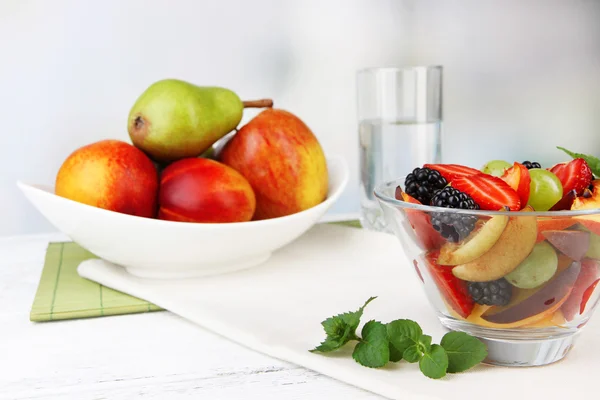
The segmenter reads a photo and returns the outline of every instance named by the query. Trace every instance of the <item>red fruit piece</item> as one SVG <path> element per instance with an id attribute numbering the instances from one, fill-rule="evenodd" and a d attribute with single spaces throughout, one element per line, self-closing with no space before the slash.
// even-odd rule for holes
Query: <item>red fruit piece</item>
<path id="1" fill-rule="evenodd" d="M 452 183 L 451 186 L 471 196 L 482 210 L 490 210 L 497 211 L 506 206 L 512 211 L 519 211 L 521 208 L 521 202 L 518 193 L 513 189 L 503 180 L 495 176 L 484 174 L 468 176 L 456 178 Z"/>
<path id="2" fill-rule="evenodd" d="M 583 313 L 587 304 L 597 285 L 600 281 L 600 279 L 598 279 L 592 283 L 584 292 L 582 298 L 582 300 L 580 306 L 580 314 L 584 314 Z"/>
<path id="3" fill-rule="evenodd" d="M 566 217 L 559 218 L 557 217 L 537 217 L 538 231 L 538 236 L 536 242 L 540 242 L 546 240 L 545 236 L 542 234 L 546 231 L 561 231 L 566 229 L 572 226 L 577 223 L 577 220 L 572 218 Z"/>
<path id="4" fill-rule="evenodd" d="M 469 176 L 482 174 L 482 172 L 476 169 L 469 167 L 461 165 L 455 164 L 425 164 L 422 166 L 438 171 L 448 182 L 452 182 L 455 178 L 465 176 Z"/>
<path id="5" fill-rule="evenodd" d="M 418 244 L 421 248 L 427 251 L 440 248 L 444 243 L 445 241 L 438 231 L 433 228 L 430 215 L 420 210 L 405 208 L 408 220 L 412 228 L 415 233 Z M 397 187 L 395 194 L 396 199 L 415 204 L 421 204 L 418 200 L 402 191 L 400 187 Z"/>
<path id="6" fill-rule="evenodd" d="M 572 205 L 574 201 L 577 196 L 577 194 L 576 190 L 571 190 L 563 195 L 563 197 L 555 204 L 551 207 L 549 211 L 556 211 L 567 210 L 571 209 Z"/>
<path id="7" fill-rule="evenodd" d="M 577 195 L 581 195 L 585 189 L 591 184 L 593 176 L 590 168 L 586 161 L 580 157 L 565 164 L 557 164 L 549 170 L 554 173 L 558 177 L 562 184 L 563 188 L 563 193 L 567 193 L 574 189 L 577 193 Z"/>
<path id="8" fill-rule="evenodd" d="M 437 259 L 439 255 L 439 250 L 426 255 L 426 263 L 436 285 L 449 306 L 457 313 L 464 318 L 468 317 L 471 313 L 474 307 L 474 302 L 468 292 L 467 282 L 459 279 L 452 274 L 452 268 L 441 266 L 437 264 Z"/>
<path id="9" fill-rule="evenodd" d="M 574 285 L 573 289 L 569 297 L 561 308 L 566 321 L 571 321 L 580 311 L 586 290 L 600 277 L 600 266 L 596 260 L 586 258 L 581 263 L 581 270 Z"/>
<path id="10" fill-rule="evenodd" d="M 529 170 L 522 164 L 515 161 L 513 166 L 505 171 L 501 178 L 504 181 L 514 190 L 516 191 L 519 196 L 521 206 L 525 206 L 528 201 L 530 193 L 530 188 L 531 180 Z"/>

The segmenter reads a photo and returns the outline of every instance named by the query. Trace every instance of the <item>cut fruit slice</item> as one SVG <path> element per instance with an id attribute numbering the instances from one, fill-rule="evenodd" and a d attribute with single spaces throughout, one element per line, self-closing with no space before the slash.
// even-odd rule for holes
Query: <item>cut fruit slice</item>
<path id="1" fill-rule="evenodd" d="M 482 210 L 497 210 L 507 206 L 512 211 L 519 211 L 521 208 L 521 202 L 519 196 L 516 191 L 500 178 L 485 174 L 459 177 L 451 182 L 451 186 L 471 196 L 475 202 L 479 205 Z"/>
<path id="2" fill-rule="evenodd" d="M 580 306 L 580 314 L 583 314 L 585 310 L 587 304 L 600 280 L 600 279 L 598 279 L 592 283 L 584 292 Z"/>
<path id="3" fill-rule="evenodd" d="M 501 178 L 504 181 L 514 190 L 516 191 L 519 196 L 521 206 L 526 205 L 529 199 L 531 179 L 528 169 L 522 164 L 515 161 L 513 166 L 505 171 Z"/>
<path id="4" fill-rule="evenodd" d="M 430 215 L 420 210 L 405 208 L 407 218 L 416 237 L 417 245 L 426 251 L 438 249 L 446 242 L 439 232 L 434 229 L 431 223 L 431 219 Z M 409 203 L 417 204 L 421 204 L 420 202 L 397 187 L 395 193 L 396 200 L 402 200 Z"/>
<path id="5" fill-rule="evenodd" d="M 549 170 L 558 177 L 563 187 L 563 192 L 566 193 L 572 190 L 576 191 L 577 195 L 581 195 L 585 189 L 589 186 L 592 180 L 593 176 L 591 169 L 585 160 L 581 158 L 577 158 L 565 164 L 557 164 Z"/>
<path id="6" fill-rule="evenodd" d="M 574 210 L 583 210 L 600 209 L 600 179 L 595 179 L 591 185 L 593 190 L 585 189 L 582 196 L 576 198 L 573 202 L 571 209 Z M 575 217 L 574 218 L 588 229 L 593 232 L 600 235 L 600 214 L 593 214 L 589 215 L 583 215 Z"/>
<path id="7" fill-rule="evenodd" d="M 462 281 L 453 275 L 450 268 L 441 266 L 436 262 L 439 255 L 439 251 L 435 251 L 426 255 L 426 264 L 431 275 L 443 298 L 450 307 L 464 319 L 472 312 L 474 306 L 474 302 L 468 292 L 467 282 Z"/>
<path id="8" fill-rule="evenodd" d="M 588 259 L 584 259 L 581 263 L 581 271 L 578 276 L 571 294 L 561 309 L 567 321 L 571 321 L 579 312 L 585 291 L 600 277 L 600 265 L 596 260 Z"/>
<path id="9" fill-rule="evenodd" d="M 571 190 L 563 195 L 563 197 L 556 203 L 551 207 L 549 211 L 554 211 L 569 210 L 571 207 L 574 200 L 577 196 L 577 194 L 575 190 Z"/>
<path id="10" fill-rule="evenodd" d="M 548 231 L 561 230 L 566 229 L 576 224 L 577 220 L 573 218 L 569 217 L 560 218 L 556 217 L 538 217 L 537 221 L 538 227 L 538 237 L 537 241 L 540 242 L 546 239 L 542 232 Z"/>
<path id="11" fill-rule="evenodd" d="M 562 327 L 566 323 L 566 319 L 565 319 L 563 314 L 560 309 L 559 309 L 544 319 L 538 321 L 527 325 L 523 325 L 522 328 L 537 328 L 558 327 Z"/>
<path id="12" fill-rule="evenodd" d="M 506 280 L 515 287 L 525 289 L 532 289 L 541 286 L 550 280 L 556 273 L 558 266 L 558 256 L 555 250 L 548 242 L 544 241 L 535 245 L 532 251 L 518 267 L 504 277 Z"/>
<path id="13" fill-rule="evenodd" d="M 441 247 L 438 260 L 438 264 L 443 265 L 456 265 L 468 263 L 478 258 L 491 249 L 498 240 L 508 223 L 509 217 L 505 215 L 495 215 L 486 222 L 482 224 L 481 228 L 474 230 L 462 243 L 452 243 L 448 242 Z"/>
<path id="14" fill-rule="evenodd" d="M 585 230 L 590 233 L 590 244 L 587 252 L 586 253 L 585 257 L 600 260 L 600 235 L 598 235 L 588 230 Z"/>
<path id="15" fill-rule="evenodd" d="M 580 262 L 573 262 L 568 268 L 560 273 L 549 282 L 524 300 L 516 304 L 494 310 L 483 314 L 481 318 L 491 323 L 500 325 L 504 327 L 516 327 L 531 324 L 542 320 L 559 309 L 567 299 L 579 274 L 581 267 Z"/>
<path id="16" fill-rule="evenodd" d="M 518 215 L 519 213 L 515 216 L 510 218 L 500 237 L 490 250 L 485 253 L 480 257 L 471 262 L 459 265 L 452 269 L 452 273 L 458 278 L 466 281 L 477 282 L 492 281 L 503 277 L 515 269 L 529 254 L 532 250 L 536 242 L 537 232 L 537 222 L 535 216 Z M 527 206 L 523 211 L 532 211 L 531 207 Z"/>
<path id="17" fill-rule="evenodd" d="M 474 168 L 456 164 L 424 164 L 423 167 L 429 168 L 438 171 L 448 182 L 452 182 L 455 178 L 465 176 L 477 175 L 482 174 L 482 172 Z"/>
<path id="18" fill-rule="evenodd" d="M 575 261 L 580 261 L 585 255 L 589 248 L 590 242 L 590 234 L 589 232 L 574 230 L 549 230 L 542 233 L 549 243 L 553 245 L 560 252 Z"/>

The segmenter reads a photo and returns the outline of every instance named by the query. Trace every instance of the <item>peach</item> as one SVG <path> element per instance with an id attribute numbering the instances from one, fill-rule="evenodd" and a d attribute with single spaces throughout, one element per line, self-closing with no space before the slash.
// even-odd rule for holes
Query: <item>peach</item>
<path id="1" fill-rule="evenodd" d="M 573 202 L 571 209 L 574 210 L 595 210 L 600 209 L 600 179 L 597 179 L 592 182 L 591 186 L 592 190 L 586 188 L 581 196 L 577 197 Z M 579 222 L 589 230 L 600 235 L 600 214 L 591 214 L 589 215 L 583 215 L 575 217 Z"/>
<path id="2" fill-rule="evenodd" d="M 153 163 L 142 151 L 130 144 L 119 140 L 108 139 L 82 146 L 69 155 L 64 161 L 57 174 L 55 184 L 55 193 L 59 196 L 92 206 L 126 214 L 151 218 L 155 217 L 156 213 L 158 186 L 158 173 Z"/>
<path id="3" fill-rule="evenodd" d="M 277 109 L 265 109 L 240 129 L 224 147 L 219 156 L 219 160 L 240 172 L 250 183 L 256 195 L 256 211 L 254 219 L 258 220 L 279 217 L 297 213 L 317 205 L 326 199 L 328 188 L 328 173 L 325 156 L 320 144 L 316 137 L 306 124 L 296 116 L 286 111 Z"/>
<path id="4" fill-rule="evenodd" d="M 159 219 L 183 222 L 214 223 L 245 222 L 251 220 L 256 208 L 256 199 L 252 188 L 249 183 L 240 173 L 224 164 L 210 159 L 200 158 L 186 158 L 172 163 L 163 170 L 161 177 L 159 193 L 159 208 L 158 215 Z"/>

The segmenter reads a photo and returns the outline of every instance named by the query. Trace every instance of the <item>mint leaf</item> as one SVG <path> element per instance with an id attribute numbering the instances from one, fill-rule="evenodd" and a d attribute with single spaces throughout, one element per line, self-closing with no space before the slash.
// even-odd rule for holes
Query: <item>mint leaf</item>
<path id="1" fill-rule="evenodd" d="M 346 326 L 345 332 L 339 337 L 335 337 L 327 336 L 325 340 L 318 346 L 314 348 L 311 352 L 330 352 L 338 349 L 345 345 L 348 341 L 353 339 L 358 340 L 351 336 L 350 327 Z"/>
<path id="2" fill-rule="evenodd" d="M 420 360 L 423 354 L 418 345 L 415 344 L 407 348 L 403 353 L 403 357 L 406 361 L 410 363 L 414 363 Z"/>
<path id="3" fill-rule="evenodd" d="M 367 367 L 376 368 L 384 366 L 390 360 L 389 343 L 387 336 L 386 326 L 380 322 L 372 320 L 364 325 L 361 334 L 362 338 L 353 351 L 352 357 L 360 364 Z"/>
<path id="4" fill-rule="evenodd" d="M 449 362 L 447 354 L 443 347 L 434 343 L 431 347 L 430 352 L 426 352 L 420 360 L 419 365 L 420 369 L 425 376 L 434 379 L 445 377 Z"/>
<path id="5" fill-rule="evenodd" d="M 574 159 L 579 158 L 584 159 L 589 166 L 595 176 L 600 176 L 600 159 L 593 156 L 580 153 L 576 153 L 559 146 L 557 146 L 558 149 L 563 151 Z"/>
<path id="6" fill-rule="evenodd" d="M 397 362 L 401 361 L 403 357 L 403 353 L 398 350 L 390 343 L 389 344 L 389 360 L 392 362 Z"/>
<path id="7" fill-rule="evenodd" d="M 328 352 L 336 350 L 342 347 L 350 340 L 360 340 L 356 335 L 356 330 L 360 322 L 364 309 L 372 300 L 376 299 L 376 297 L 371 297 L 356 312 L 348 312 L 328 318 L 321 323 L 327 336 L 325 340 L 318 346 L 312 350 L 309 351 L 314 352 Z"/>
<path id="8" fill-rule="evenodd" d="M 386 324 L 388 338 L 391 344 L 399 353 L 404 354 L 407 348 L 418 344 L 422 334 L 422 329 L 416 322 L 406 319 L 399 319 Z"/>
<path id="9" fill-rule="evenodd" d="M 453 373 L 461 372 L 471 368 L 484 360 L 487 356 L 487 348 L 480 340 L 463 332 L 449 332 L 443 336 L 440 345 L 447 351 L 448 361 L 448 372 Z"/>
<path id="10" fill-rule="evenodd" d="M 431 344 L 432 340 L 432 337 L 428 335 L 422 335 L 419 339 L 419 343 L 421 350 L 421 351 L 425 353 L 430 351 Z"/>

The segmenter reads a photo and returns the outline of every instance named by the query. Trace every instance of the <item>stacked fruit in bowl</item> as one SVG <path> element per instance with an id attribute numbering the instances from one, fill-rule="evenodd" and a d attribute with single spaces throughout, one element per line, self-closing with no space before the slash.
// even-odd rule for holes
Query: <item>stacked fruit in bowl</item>
<path id="1" fill-rule="evenodd" d="M 595 178 L 600 162 L 596 158 L 569 152 L 573 158 L 545 169 L 537 162 L 509 162 L 497 160 L 486 164 L 481 169 L 455 164 L 426 164 L 416 168 L 404 178 L 381 184 L 375 193 L 384 211 L 384 215 L 394 229 L 425 287 L 428 298 L 437 310 L 442 323 L 449 328 L 483 332 L 486 337 L 506 338 L 506 332 L 552 332 L 556 335 L 571 335 L 587 322 L 598 300 L 600 289 L 596 290 L 600 277 L 600 179 Z"/>
<path id="2" fill-rule="evenodd" d="M 54 186 L 18 182 L 19 187 L 31 202 L 55 227 L 81 246 L 103 259 L 124 267 L 133 275 L 157 278 L 175 278 L 210 275 L 248 268 L 265 262 L 272 253 L 299 237 L 318 221 L 340 196 L 348 180 L 348 168 L 340 156 L 326 156 L 315 134 L 299 117 L 288 111 L 274 108 L 271 100 L 241 101 L 236 93 L 226 88 L 201 86 L 175 79 L 164 79 L 151 84 L 137 99 L 129 111 L 127 129 L 130 141 L 109 138 L 81 146 L 68 155 L 57 171 Z M 262 108 L 245 124 L 241 124 L 245 108 Z"/>
<path id="3" fill-rule="evenodd" d="M 219 87 L 202 87 L 177 79 L 165 79 L 150 85 L 141 95 L 130 110 L 127 127 L 131 143 L 113 139 L 102 140 L 76 149 L 63 163 L 56 176 L 55 191 L 57 195 L 92 206 L 136 216 L 183 222 L 212 223 L 241 222 L 280 217 L 300 212 L 323 202 L 327 195 L 328 175 L 325 155 L 315 135 L 301 119 L 287 111 L 273 108 L 270 99 L 244 102 L 231 90 Z M 244 108 L 259 107 L 265 109 L 238 130 Z M 222 144 L 220 151 L 215 152 L 217 142 Z"/>

